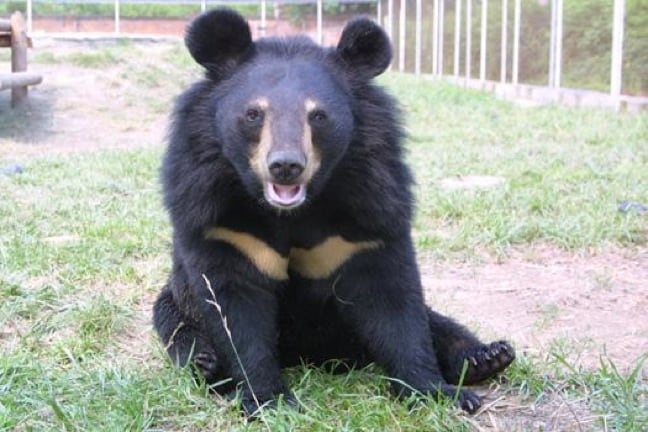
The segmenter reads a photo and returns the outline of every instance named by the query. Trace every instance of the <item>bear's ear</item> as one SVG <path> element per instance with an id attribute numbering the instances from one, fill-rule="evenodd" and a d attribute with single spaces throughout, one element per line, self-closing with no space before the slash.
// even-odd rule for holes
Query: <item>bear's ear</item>
<path id="1" fill-rule="evenodd" d="M 211 72 L 219 75 L 230 67 L 236 65 L 249 52 L 253 45 L 249 25 L 243 17 L 234 11 L 220 8 L 203 13 L 193 20 L 185 32 L 185 43 L 194 60 Z"/>
<path id="2" fill-rule="evenodd" d="M 344 29 L 336 49 L 337 53 L 344 61 L 354 73 L 364 79 L 370 79 L 384 72 L 391 62 L 392 56 L 392 50 L 390 41 L 386 33 L 374 22 L 366 18 L 358 18 L 348 23 Z"/>

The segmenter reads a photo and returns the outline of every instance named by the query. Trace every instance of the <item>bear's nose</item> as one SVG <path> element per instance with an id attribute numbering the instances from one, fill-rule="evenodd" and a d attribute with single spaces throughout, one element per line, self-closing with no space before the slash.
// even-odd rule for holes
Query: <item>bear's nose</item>
<path id="1" fill-rule="evenodd" d="M 305 157 L 302 152 L 290 150 L 282 150 L 269 153 L 267 161 L 269 170 L 274 182 L 281 184 L 293 184 L 304 170 L 306 162 Z"/>

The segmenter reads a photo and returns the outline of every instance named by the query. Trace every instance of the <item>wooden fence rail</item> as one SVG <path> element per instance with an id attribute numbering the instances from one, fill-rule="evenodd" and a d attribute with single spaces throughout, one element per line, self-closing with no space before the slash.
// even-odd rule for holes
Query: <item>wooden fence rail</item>
<path id="1" fill-rule="evenodd" d="M 11 73 L 4 73 L 0 72 L 0 90 L 11 89 L 11 106 L 14 107 L 21 103 L 26 97 L 29 85 L 35 85 L 42 82 L 42 76 L 35 73 L 27 72 L 27 49 L 32 46 L 31 40 L 27 35 L 25 22 L 20 12 L 16 12 L 11 15 L 10 20 L 0 19 L 0 47 L 6 47 L 11 48 Z"/>

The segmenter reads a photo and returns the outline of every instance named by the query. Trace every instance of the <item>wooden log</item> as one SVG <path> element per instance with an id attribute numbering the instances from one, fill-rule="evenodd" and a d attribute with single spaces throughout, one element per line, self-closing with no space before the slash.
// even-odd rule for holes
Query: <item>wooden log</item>
<path id="1" fill-rule="evenodd" d="M 36 73 L 30 72 L 17 72 L 15 73 L 5 73 L 7 74 L 0 73 L 0 90 L 11 89 L 18 87 L 22 87 L 39 84 L 42 82 L 42 76 Z"/>
<path id="2" fill-rule="evenodd" d="M 11 47 L 11 24 L 10 20 L 4 19 L 0 19 L 0 47 Z"/>
<path id="3" fill-rule="evenodd" d="M 11 45 L 11 33 L 0 33 L 0 47 L 10 47 Z"/>
<path id="4" fill-rule="evenodd" d="M 12 72 L 23 72 L 27 71 L 27 49 L 29 45 L 29 41 L 26 32 L 26 27 L 25 22 L 20 12 L 15 12 L 10 16 L 12 39 Z M 16 86 L 12 87 L 11 106 L 14 107 L 21 103 L 27 96 L 28 89 L 26 85 L 24 86 Z"/>

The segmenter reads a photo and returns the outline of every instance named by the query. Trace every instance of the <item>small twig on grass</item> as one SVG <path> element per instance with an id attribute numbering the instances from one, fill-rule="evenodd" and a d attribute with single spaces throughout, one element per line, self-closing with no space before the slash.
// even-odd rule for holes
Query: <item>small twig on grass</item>
<path id="1" fill-rule="evenodd" d="M 271 429 L 264 414 L 264 410 L 257 397 L 253 389 L 246 371 L 243 365 L 237 349 L 234 343 L 231 331 L 229 328 L 226 317 L 223 313 L 222 308 L 218 302 L 212 287 L 210 281 L 205 274 L 201 274 L 212 297 L 212 300 L 207 299 L 206 302 L 213 305 L 217 310 L 221 321 L 237 361 L 238 365 L 242 372 L 246 384 L 249 389 L 253 399 L 258 408 L 259 417 L 264 424 L 267 430 L 271 432 Z"/>
<path id="2" fill-rule="evenodd" d="M 494 431 L 500 431 L 500 429 L 497 422 L 495 418 L 492 414 L 491 412 L 487 412 L 487 414 L 488 416 Z"/>

